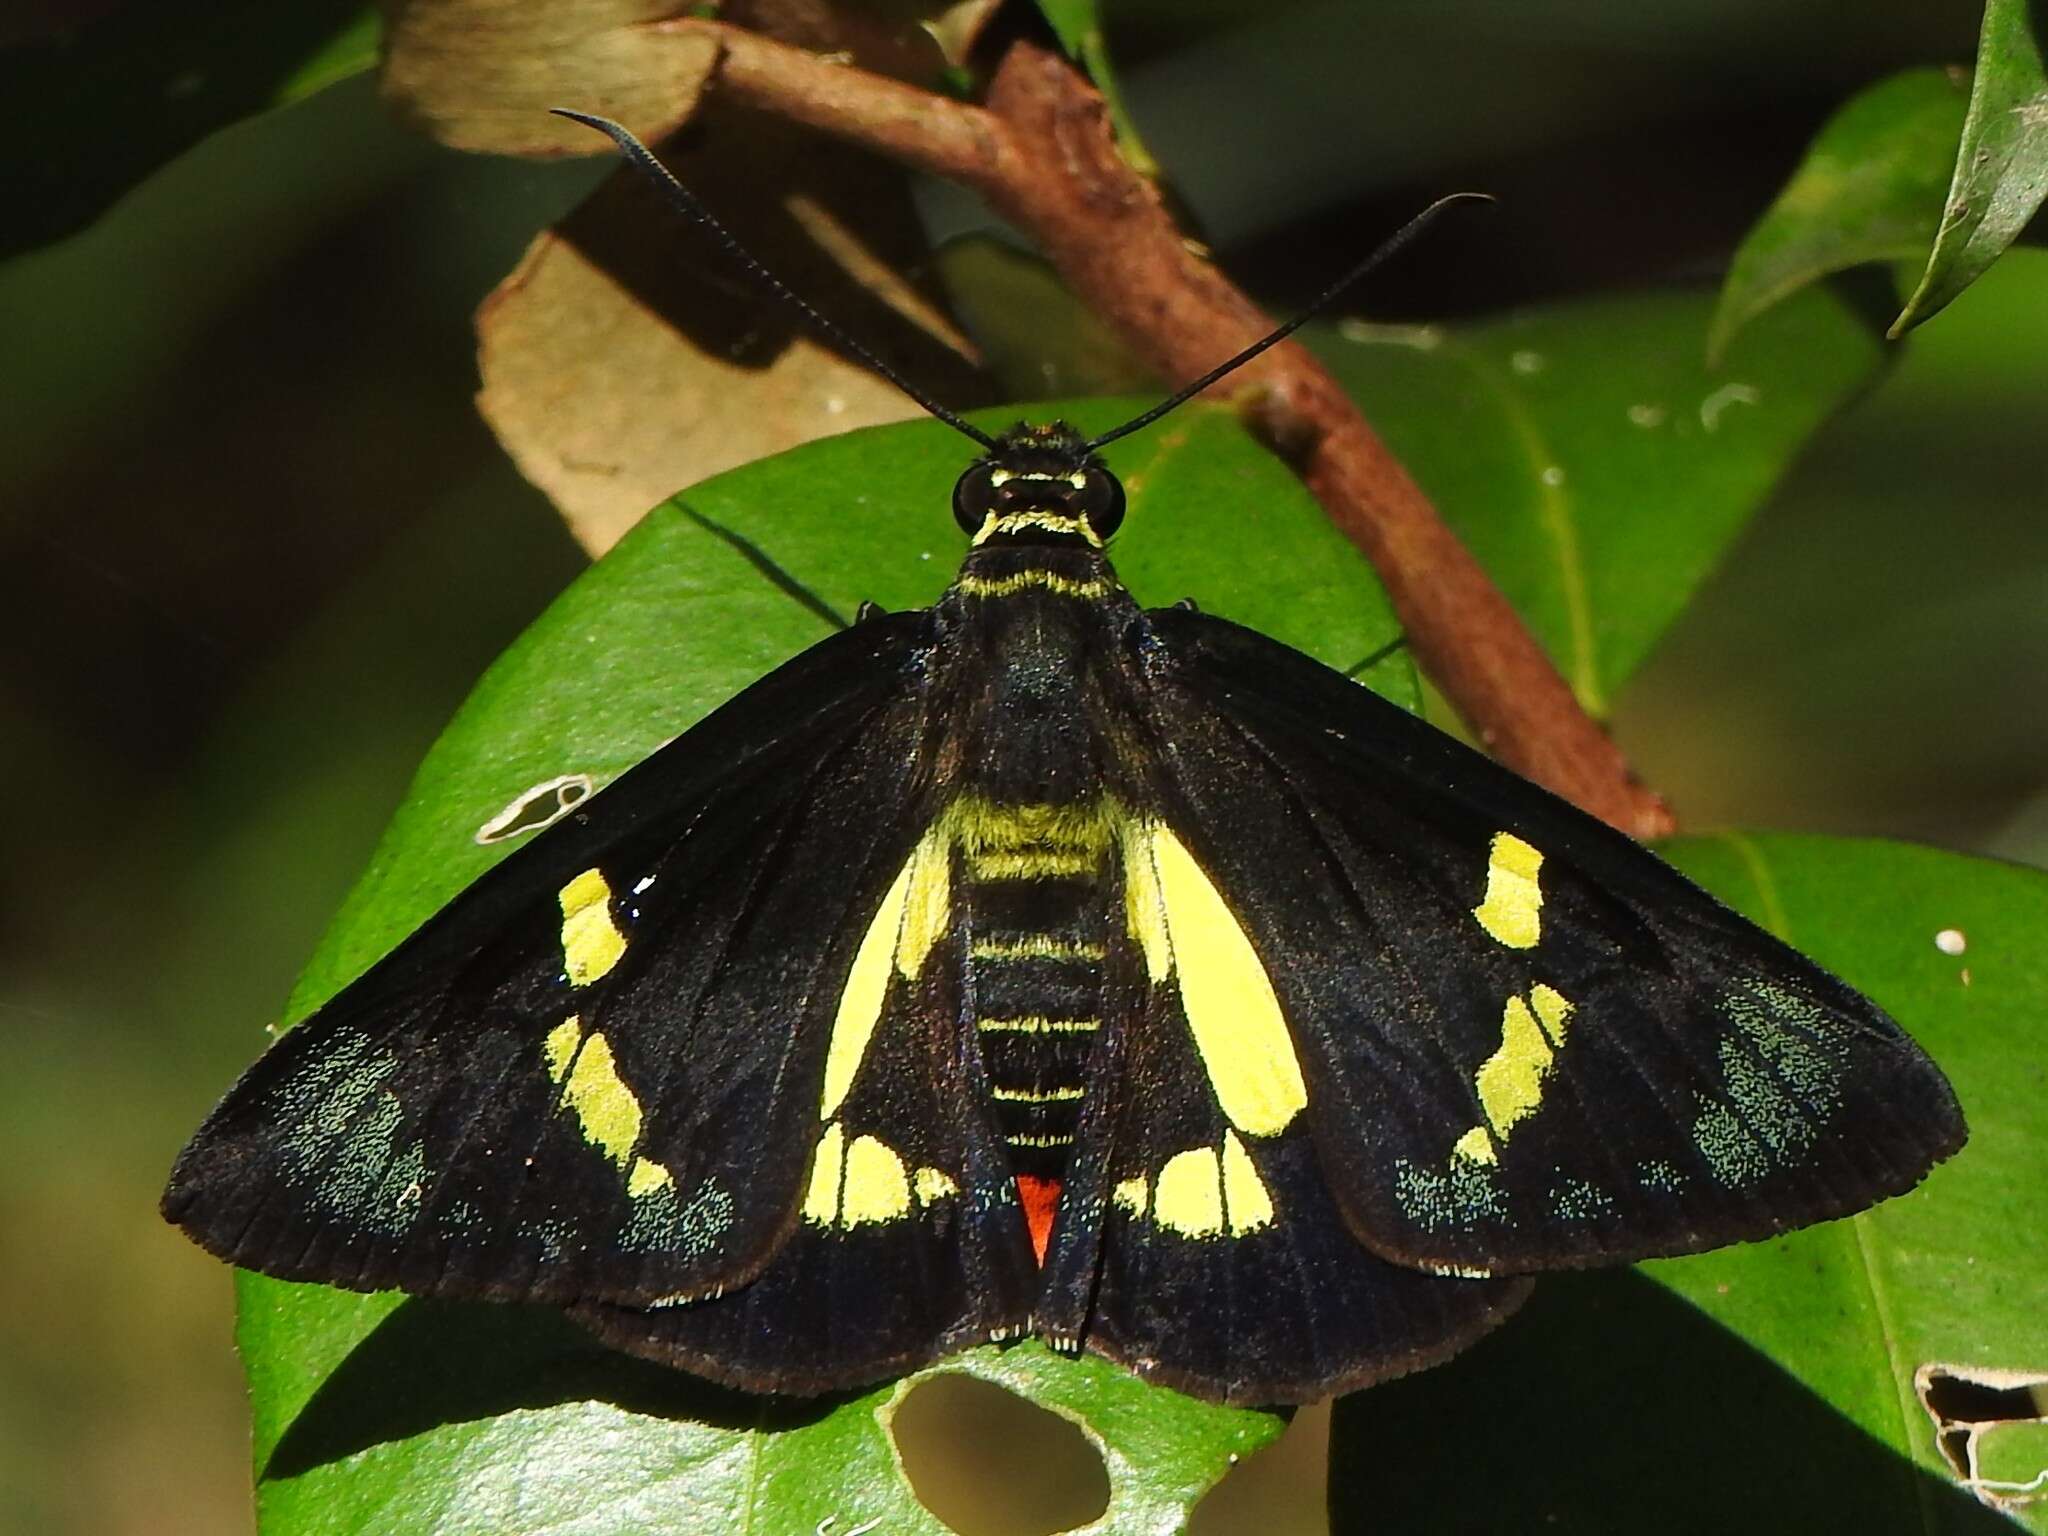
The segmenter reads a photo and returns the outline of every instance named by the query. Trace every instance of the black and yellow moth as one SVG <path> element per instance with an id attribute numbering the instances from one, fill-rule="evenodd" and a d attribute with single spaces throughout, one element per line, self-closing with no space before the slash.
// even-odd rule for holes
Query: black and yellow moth
<path id="1" fill-rule="evenodd" d="M 753 1390 L 815 1392 L 872 1381 L 977 1343 L 1032 1332 L 1202 1395 L 1249 1403 L 1312 1399 L 1442 1359 L 1513 1310 L 1536 1271 L 1695 1251 L 1843 1214 L 1908 1188 L 1963 1140 L 1962 1120 L 1942 1074 L 1876 1006 L 1707 896 L 1640 847 L 1300 653 L 1191 607 L 1140 610 L 1103 552 L 1122 515 L 1120 485 L 1076 434 L 1058 425 L 1012 430 L 958 482 L 954 511 L 974 541 L 955 583 L 932 609 L 869 616 L 769 675 L 506 859 L 257 1063 L 202 1127 L 173 1172 L 165 1213 L 222 1258 L 275 1275 L 358 1288 L 561 1304 L 613 1345 Z"/>
<path id="2" fill-rule="evenodd" d="M 1964 1140 L 1962 1117 L 1942 1073 L 1881 1010 L 1618 834 L 1300 653 L 1191 606 L 1141 610 L 1104 552 L 1124 516 L 1122 487 L 1093 443 L 1058 422 L 1005 432 L 959 478 L 953 512 L 972 544 L 950 589 L 928 610 L 874 612 L 777 669 L 513 853 L 257 1062 L 201 1127 L 172 1172 L 164 1213 L 213 1253 L 271 1275 L 359 1289 L 558 1305 L 615 1347 L 754 1391 L 812 1394 L 871 1382 L 983 1342 L 1034 1334 L 1202 1396 L 1246 1404 L 1313 1400 L 1442 1360 L 1508 1315 L 1538 1272 L 1696 1251 L 1842 1215 L 1909 1188 Z"/>

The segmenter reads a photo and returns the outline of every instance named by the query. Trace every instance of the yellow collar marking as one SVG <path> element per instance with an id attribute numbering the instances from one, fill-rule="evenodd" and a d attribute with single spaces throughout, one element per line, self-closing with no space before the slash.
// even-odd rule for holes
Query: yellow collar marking
<path id="1" fill-rule="evenodd" d="M 965 595 L 982 598 L 1003 598 L 1028 589 L 1039 588 L 1076 599 L 1089 600 L 1107 596 L 1112 589 L 1111 583 L 1098 579 L 1078 581 L 1042 569 L 1030 568 L 994 578 L 963 576 L 955 583 L 955 589 Z"/>
<path id="2" fill-rule="evenodd" d="M 1085 517 L 1067 517 L 1040 510 L 999 515 L 991 511 L 973 537 L 972 543 L 977 548 L 992 536 L 1017 534 L 1035 528 L 1060 535 L 1079 537 L 1098 550 L 1104 545 Z"/>

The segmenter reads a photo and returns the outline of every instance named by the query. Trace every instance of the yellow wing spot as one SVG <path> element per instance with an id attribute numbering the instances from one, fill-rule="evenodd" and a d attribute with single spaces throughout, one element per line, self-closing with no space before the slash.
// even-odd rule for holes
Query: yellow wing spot
<path id="1" fill-rule="evenodd" d="M 1157 1180 L 1153 1210 L 1159 1223 L 1189 1237 L 1220 1236 L 1224 1230 L 1222 1176 L 1216 1151 L 1205 1147 L 1179 1152 L 1160 1169 Z"/>
<path id="2" fill-rule="evenodd" d="M 810 1179 L 801 1213 L 804 1219 L 817 1225 L 831 1226 L 839 1212 L 841 1176 L 844 1162 L 844 1139 L 841 1126 L 835 1120 L 823 1132 L 816 1147 Z"/>
<path id="3" fill-rule="evenodd" d="M 1553 1046 L 1559 1046 L 1563 1044 L 1573 1003 L 1547 985 L 1538 983 L 1530 991 L 1530 1002 L 1539 1024 Z"/>
<path id="4" fill-rule="evenodd" d="M 1123 830 L 1126 929 L 1144 956 L 1149 980 L 1156 984 L 1166 979 L 1173 971 L 1173 950 L 1166 919 L 1166 909 L 1149 825 L 1142 822 L 1126 822 Z"/>
<path id="5" fill-rule="evenodd" d="M 1510 997 L 1504 1010 L 1501 1045 L 1479 1068 L 1474 1081 L 1485 1115 L 1494 1132 L 1505 1141 L 1513 1126 L 1539 1108 L 1545 1081 L 1554 1067 L 1555 1047 L 1562 1044 L 1571 1008 L 1569 1001 L 1548 987 L 1539 986 L 1532 991 L 1535 1007 L 1518 995 Z"/>
<path id="6" fill-rule="evenodd" d="M 1498 1161 L 1498 1153 L 1491 1137 L 1484 1126 L 1473 1126 L 1452 1147 L 1453 1156 L 1473 1163 L 1492 1164 Z"/>
<path id="7" fill-rule="evenodd" d="M 840 997 L 829 1042 L 819 1112 L 820 1120 L 830 1120 L 836 1113 L 853 1082 L 882 1011 L 917 857 L 914 852 L 888 889 L 859 946 Z"/>
<path id="8" fill-rule="evenodd" d="M 1149 1206 L 1149 1182 L 1143 1175 L 1121 1181 L 1114 1186 L 1111 1197 L 1113 1203 L 1135 1216 L 1144 1216 Z"/>
<path id="9" fill-rule="evenodd" d="M 629 1174 L 627 1187 L 629 1195 L 636 1198 L 643 1197 L 663 1188 L 673 1187 L 675 1182 L 672 1173 L 663 1165 L 644 1159 L 636 1159 Z"/>
<path id="10" fill-rule="evenodd" d="M 908 864 L 909 879 L 902 908 L 902 928 L 896 944 L 896 967 L 905 978 L 915 978 L 950 924 L 950 841 L 942 828 L 934 827 L 921 839 Z"/>
<path id="11" fill-rule="evenodd" d="M 1004 598 L 1029 589 L 1041 589 L 1075 599 L 1090 600 L 1109 595 L 1111 583 L 1099 579 L 1077 580 L 1042 569 L 1028 568 L 996 577 L 963 576 L 957 580 L 954 589 L 967 596 L 990 599 Z"/>
<path id="12" fill-rule="evenodd" d="M 844 1182 L 839 1213 L 841 1223 L 847 1226 L 888 1221 L 906 1216 L 911 1209 L 909 1173 L 901 1157 L 878 1139 L 864 1135 L 855 1138 L 846 1149 Z"/>
<path id="13" fill-rule="evenodd" d="M 1537 877 L 1544 857 L 1538 849 L 1510 833 L 1500 831 L 1492 839 L 1487 875 L 1487 887 L 1481 904 L 1473 909 L 1473 915 L 1487 933 L 1504 946 L 1520 949 L 1532 948 L 1539 940 L 1542 893 Z"/>
<path id="14" fill-rule="evenodd" d="M 945 1172 L 938 1168 L 926 1166 L 917 1169 L 912 1181 L 912 1186 L 920 1205 L 929 1206 L 942 1199 L 957 1195 L 958 1191 L 957 1183 Z"/>
<path id="15" fill-rule="evenodd" d="M 834 1120 L 820 1136 L 801 1213 L 804 1219 L 820 1226 L 848 1226 L 899 1219 L 910 1212 L 910 1177 L 902 1158 L 880 1141 L 864 1134 L 847 1143 L 840 1123 Z"/>
<path id="16" fill-rule="evenodd" d="M 585 1138 L 623 1170 L 628 1164 L 643 1127 L 643 1114 L 636 1097 L 619 1076 L 610 1044 L 601 1033 L 593 1031 L 582 1042 L 574 1057 L 561 1098 L 561 1107 L 577 1115 Z M 550 1046 L 562 1032 L 563 1025 L 550 1035 Z"/>
<path id="17" fill-rule="evenodd" d="M 1221 1162 L 1225 1213 L 1231 1235 L 1240 1235 L 1272 1224 L 1275 1213 L 1271 1196 L 1244 1146 L 1234 1133 L 1226 1131 Z"/>
<path id="18" fill-rule="evenodd" d="M 625 937 L 612 920 L 609 904 L 613 892 L 601 871 L 592 867 L 577 876 L 558 892 L 563 919 L 561 933 L 565 972 L 572 985 L 585 986 L 603 977 L 617 962 L 626 947 Z"/>
<path id="19" fill-rule="evenodd" d="M 907 977 L 915 977 L 950 923 L 950 856 L 946 837 L 935 827 L 921 839 L 887 890 L 862 939 L 842 990 L 829 1042 L 819 1115 L 821 1121 L 833 1118 L 848 1093 L 882 1015 L 892 968 Z"/>
<path id="20" fill-rule="evenodd" d="M 542 1045 L 550 1079 L 559 1084 L 568 1072 L 581 1038 L 580 1017 L 572 1015 L 550 1032 Z"/>
<path id="21" fill-rule="evenodd" d="M 587 1139 L 600 1146 L 622 1168 L 628 1167 L 627 1156 L 640 1131 L 641 1116 L 637 1101 L 616 1074 L 607 1042 L 594 1036 L 587 1073 L 576 1053 L 583 1036 L 579 1016 L 571 1016 L 549 1033 L 542 1046 L 550 1080 L 560 1085 L 576 1065 L 576 1076 L 560 1107 L 578 1113 Z M 629 1195 L 638 1198 L 675 1183 L 667 1167 L 643 1158 L 631 1158 L 627 1187 Z M 630 1135 L 623 1153 L 603 1135 L 629 1131 Z M 596 1106 L 598 1130 L 594 1128 L 587 1106 Z"/>
<path id="22" fill-rule="evenodd" d="M 1197 862 L 1167 826 L 1153 822 L 1145 828 L 1164 912 L 1170 959 L 1177 969 L 1182 1006 L 1217 1100 L 1232 1124 L 1249 1135 L 1278 1135 L 1307 1104 L 1306 1088 L 1288 1029 L 1270 981 L 1242 928 Z"/>

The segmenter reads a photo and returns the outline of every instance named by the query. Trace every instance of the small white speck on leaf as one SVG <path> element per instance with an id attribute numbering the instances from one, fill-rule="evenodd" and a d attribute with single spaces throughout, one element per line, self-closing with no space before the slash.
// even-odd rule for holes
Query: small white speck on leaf
<path id="1" fill-rule="evenodd" d="M 1703 428 L 1709 432 L 1718 431 L 1722 415 L 1730 405 L 1738 403 L 1754 406 L 1760 402 L 1760 392 L 1752 385 L 1732 382 L 1712 392 L 1700 402 L 1699 415 Z"/>
<path id="2" fill-rule="evenodd" d="M 1427 325 L 1382 324 L 1348 316 L 1337 323 L 1338 334 L 1345 340 L 1359 344 L 1385 344 L 1405 346 L 1418 351 L 1431 351 L 1440 346 L 1444 336 L 1438 327 Z"/>

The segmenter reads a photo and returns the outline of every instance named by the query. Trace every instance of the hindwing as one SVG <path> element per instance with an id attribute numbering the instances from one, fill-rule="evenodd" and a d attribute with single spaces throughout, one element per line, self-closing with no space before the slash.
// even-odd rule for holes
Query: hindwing
<path id="1" fill-rule="evenodd" d="M 617 1347 L 751 1390 L 814 1393 L 858 1386 L 1026 1327 L 1037 1273 L 1003 1146 L 990 1125 L 974 1064 L 962 1059 L 960 943 L 957 927 L 926 944 L 913 913 L 885 897 L 868 927 L 889 962 L 877 985 L 856 958 L 840 996 L 821 1087 L 804 1118 L 786 1126 L 811 1157 L 797 1226 L 756 1279 L 725 1294 L 653 1307 L 579 1305 L 571 1314 Z M 905 864 L 914 882 L 927 842 Z"/>
<path id="2" fill-rule="evenodd" d="M 1335 1202 L 1314 1137 L 1296 1054 L 1257 959 L 1198 870 L 1169 868 L 1162 882 L 1128 874 L 1151 842 L 1180 843 L 1161 825 L 1125 861 L 1133 920 L 1110 945 L 1114 1027 L 1100 1041 L 1055 1227 L 1035 1326 L 1058 1342 L 1084 1346 L 1152 1379 L 1210 1399 L 1252 1404 L 1305 1401 L 1368 1385 L 1445 1359 L 1509 1315 L 1526 1295 L 1527 1281 L 1448 1278 L 1389 1263 L 1356 1240 Z"/>

